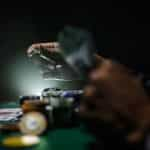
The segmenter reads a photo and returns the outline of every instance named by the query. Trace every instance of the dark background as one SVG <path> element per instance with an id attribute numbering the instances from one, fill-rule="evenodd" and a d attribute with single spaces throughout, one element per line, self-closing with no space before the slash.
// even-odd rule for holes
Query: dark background
<path id="1" fill-rule="evenodd" d="M 26 56 L 26 50 L 32 43 L 41 42 L 51 41 L 55 40 L 58 32 L 66 25 L 74 25 L 86 28 L 90 31 L 92 31 L 95 37 L 97 48 L 100 50 L 101 54 L 109 57 L 116 58 L 121 62 L 127 64 L 131 67 L 144 72 L 149 76 L 149 55 L 150 41 L 150 35 L 149 12 L 148 3 L 143 2 L 142 4 L 139 2 L 134 3 L 112 2 L 105 1 L 97 5 L 97 7 L 93 7 L 90 3 L 88 6 L 81 7 L 75 7 L 73 8 L 68 6 L 63 9 L 60 3 L 61 9 L 56 7 L 52 9 L 53 5 L 52 6 L 48 5 L 47 7 L 43 5 L 38 7 L 34 6 L 22 7 L 2 7 L 0 10 L 0 101 L 11 100 L 15 100 L 21 95 L 20 88 L 18 84 L 16 85 L 17 82 L 21 83 L 23 79 L 25 81 L 21 84 L 28 84 L 30 78 L 27 78 L 28 74 L 32 76 L 32 72 L 34 67 L 28 60 Z M 36 84 L 36 80 L 39 79 L 35 77 L 31 84 Z M 36 76 L 34 71 L 33 76 Z M 37 70 L 36 74 L 39 72 Z"/>

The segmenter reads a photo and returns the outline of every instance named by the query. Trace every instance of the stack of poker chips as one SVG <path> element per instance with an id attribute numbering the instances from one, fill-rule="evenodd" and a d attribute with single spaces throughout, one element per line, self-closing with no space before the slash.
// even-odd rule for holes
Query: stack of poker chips
<path id="1" fill-rule="evenodd" d="M 40 100 L 44 101 L 49 102 L 49 106 L 52 111 L 51 111 L 52 113 L 53 123 L 55 127 L 58 126 L 67 126 L 71 123 L 76 120 L 75 117 L 77 116 L 76 113 L 79 106 L 80 100 L 82 96 L 83 92 L 83 90 L 65 90 L 54 88 L 46 88 L 48 89 L 44 89 L 42 93 L 42 99 Z"/>
<path id="2" fill-rule="evenodd" d="M 44 127 L 46 132 L 48 128 L 49 129 L 50 129 L 61 126 L 61 127 L 65 127 L 72 123 L 77 121 L 76 116 L 77 118 L 76 112 L 75 112 L 78 108 L 80 102 L 80 98 L 83 94 L 83 90 L 65 90 L 52 88 L 48 88 L 43 90 L 42 95 L 41 97 L 35 96 L 25 96 L 20 99 L 21 109 L 22 107 L 23 116 L 21 120 L 21 131 L 24 133 L 30 133 L 28 132 L 40 134 L 37 130 L 32 132 L 30 128 L 25 124 L 38 124 Z M 45 118 L 40 120 L 41 116 L 41 114 Z M 30 114 L 34 112 L 36 115 Z M 43 133 L 44 129 L 40 131 Z M 46 120 L 47 123 L 45 123 L 44 119 L 45 120 Z M 48 125 L 41 125 L 43 124 L 47 124 Z M 31 119 L 28 118 L 33 118 Z M 35 122 L 33 123 L 30 122 Z M 37 125 L 33 126 L 34 127 Z"/>
<path id="3" fill-rule="evenodd" d="M 23 117 L 21 119 L 19 124 L 20 130 L 22 133 L 31 134 L 39 135 L 44 133 L 48 128 L 50 126 L 50 122 L 51 118 L 49 117 L 49 113 L 47 109 L 49 103 L 45 102 L 46 101 L 42 101 L 39 99 L 31 99 L 31 96 L 30 99 L 25 99 L 21 102 L 20 102 L 23 114 Z"/>
<path id="4" fill-rule="evenodd" d="M 21 106 L 25 101 L 32 100 L 36 101 L 40 100 L 40 96 L 34 95 L 25 95 L 27 96 L 22 96 L 19 98 L 19 102 Z"/>
<path id="5" fill-rule="evenodd" d="M 1 108 L 0 111 L 0 131 L 3 132 L 17 131 L 19 130 L 18 125 L 18 123 L 20 119 L 22 116 L 22 110 L 19 108 Z"/>

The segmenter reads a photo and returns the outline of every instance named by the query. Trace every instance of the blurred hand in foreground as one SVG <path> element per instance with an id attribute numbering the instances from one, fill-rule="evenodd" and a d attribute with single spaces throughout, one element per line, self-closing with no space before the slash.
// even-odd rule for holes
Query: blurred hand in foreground
<path id="1" fill-rule="evenodd" d="M 115 62 L 109 59 L 106 59 L 100 56 L 96 55 L 97 63 L 97 67 L 89 73 L 89 82 L 85 89 L 85 93 L 82 103 L 81 101 L 80 112 L 81 116 L 88 119 L 94 119 L 113 123 L 117 127 L 127 128 L 128 123 L 133 123 L 135 127 L 133 132 L 127 136 L 128 141 L 135 142 L 141 139 L 144 135 L 144 133 L 148 128 L 150 124 L 150 100 L 145 91 L 140 77 L 134 74 L 132 70 L 130 70 L 125 66 Z"/>

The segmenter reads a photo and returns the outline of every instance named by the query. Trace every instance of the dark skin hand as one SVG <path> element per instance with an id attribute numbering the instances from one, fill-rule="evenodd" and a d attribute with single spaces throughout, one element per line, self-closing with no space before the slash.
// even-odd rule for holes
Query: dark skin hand
<path id="1" fill-rule="evenodd" d="M 144 89 L 142 83 L 141 78 L 133 73 L 133 71 L 121 64 L 112 61 L 112 60 L 101 57 L 102 56 L 95 55 L 97 63 L 96 68 L 92 70 L 89 74 L 89 81 L 85 88 L 85 94 L 83 100 L 81 101 L 80 112 L 81 117 L 89 119 L 94 119 L 107 122 L 114 124 L 116 128 L 126 128 L 126 127 L 130 121 L 134 124 L 135 128 L 132 132 L 128 134 L 127 139 L 130 142 L 136 142 L 141 140 L 144 135 L 144 132 L 149 128 L 150 122 L 150 116 L 149 118 L 150 110 L 150 100 Z M 55 42 L 51 42 L 49 43 L 39 43 L 31 45 L 27 51 L 27 53 L 30 57 L 30 55 L 34 49 L 38 49 L 43 48 L 51 53 L 56 52 L 60 52 L 59 43 Z"/>
<path id="2" fill-rule="evenodd" d="M 150 110 L 150 100 L 145 91 L 142 84 L 141 78 L 133 73 L 133 71 L 124 66 L 109 59 L 104 58 L 100 56 L 96 56 L 97 62 L 97 67 L 90 72 L 89 77 L 89 83 L 85 89 L 85 93 L 83 101 L 81 102 L 80 111 L 81 116 L 85 118 L 102 120 L 107 122 L 111 122 L 115 124 L 116 128 L 126 128 L 129 120 L 134 124 L 135 128 L 132 133 L 127 136 L 127 140 L 130 142 L 137 142 L 141 140 L 144 135 L 144 132 L 148 129 L 150 122 L 150 116 L 149 118 Z"/>

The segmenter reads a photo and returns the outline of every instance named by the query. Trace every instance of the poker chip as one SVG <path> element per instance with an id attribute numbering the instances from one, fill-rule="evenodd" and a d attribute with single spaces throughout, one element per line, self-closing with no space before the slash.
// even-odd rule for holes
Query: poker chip
<path id="1" fill-rule="evenodd" d="M 27 96 L 22 96 L 19 98 L 19 102 L 21 106 L 25 101 L 30 101 L 31 100 L 36 101 L 40 100 L 40 96 L 34 95 L 29 95 Z"/>
<path id="2" fill-rule="evenodd" d="M 22 104 L 22 109 L 23 113 L 25 113 L 33 111 L 44 112 L 45 110 L 45 108 L 48 104 L 48 102 L 42 101 L 38 101 L 28 100 L 30 101 L 25 101 L 23 105 Z"/>
<path id="3" fill-rule="evenodd" d="M 5 124 L 0 124 L 0 131 L 19 131 L 19 128 L 17 123 L 3 123 Z"/>
<path id="4" fill-rule="evenodd" d="M 36 136 L 32 135 L 25 135 L 23 136 L 13 136 L 7 137 L 3 139 L 2 144 L 4 147 L 16 148 L 17 147 L 26 147 L 33 146 L 39 143 L 40 142 L 40 138 Z"/>
<path id="5" fill-rule="evenodd" d="M 41 135 L 47 128 L 48 124 L 46 118 L 42 113 L 36 112 L 30 112 L 26 114 L 21 118 L 21 119 L 19 123 L 19 127 L 20 131 L 24 134 L 37 135 Z"/>

